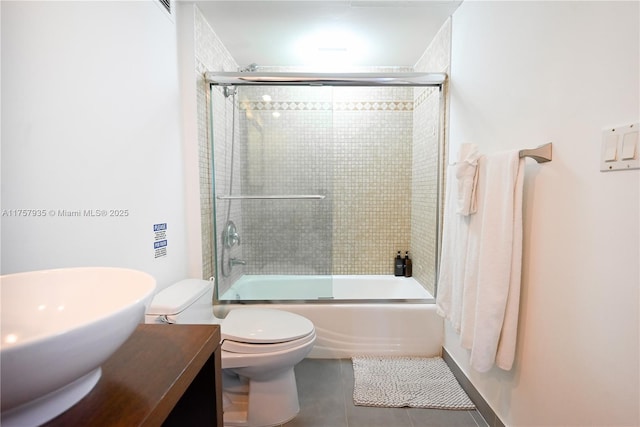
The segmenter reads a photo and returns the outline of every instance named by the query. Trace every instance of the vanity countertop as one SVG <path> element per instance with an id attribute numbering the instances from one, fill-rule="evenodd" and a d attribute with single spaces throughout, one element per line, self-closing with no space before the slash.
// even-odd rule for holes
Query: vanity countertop
<path id="1" fill-rule="evenodd" d="M 102 376 L 92 391 L 73 407 L 44 425 L 50 427 L 89 425 L 93 427 L 134 426 L 207 425 L 222 427 L 220 336 L 219 325 L 177 325 L 141 324 L 124 344 L 102 366 Z"/>

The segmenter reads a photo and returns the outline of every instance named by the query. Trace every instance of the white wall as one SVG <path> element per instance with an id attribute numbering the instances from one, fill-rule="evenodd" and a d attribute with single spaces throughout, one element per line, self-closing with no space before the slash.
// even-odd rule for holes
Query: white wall
<path id="1" fill-rule="evenodd" d="M 453 15 L 450 136 L 453 152 L 463 142 L 476 142 L 484 152 L 530 147 L 553 141 L 553 162 L 539 166 L 529 159 L 526 171 L 524 257 L 520 325 L 515 368 L 508 373 L 495 369 L 484 375 L 470 369 L 467 351 L 458 346 L 458 336 L 448 328 L 444 345 L 504 422 L 510 426 L 639 426 L 639 271 L 640 171 L 599 172 L 601 132 L 604 128 L 638 122 L 640 115 L 639 2 L 464 2 Z"/>
<path id="2" fill-rule="evenodd" d="M 95 265 L 128 267 L 150 272 L 162 287 L 186 275 L 184 193 L 183 189 L 176 25 L 158 5 L 150 1 L 120 2 L 2 2 L 2 273 L 50 268 Z M 168 255 L 154 260 L 154 223 L 168 223 Z M 61 210 L 128 210 L 127 217 L 61 217 L 57 212 Z M 42 209 L 49 214 L 45 217 L 8 217 L 11 209 Z"/>

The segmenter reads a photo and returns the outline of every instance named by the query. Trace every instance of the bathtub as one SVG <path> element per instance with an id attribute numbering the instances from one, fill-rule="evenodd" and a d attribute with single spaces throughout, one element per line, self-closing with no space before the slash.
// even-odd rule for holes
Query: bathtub
<path id="1" fill-rule="evenodd" d="M 413 278 L 374 275 L 366 276 L 319 276 L 245 275 L 220 296 L 215 306 L 216 317 L 224 317 L 230 310 L 247 305 L 279 309 L 299 314 L 311 320 L 315 325 L 317 336 L 316 343 L 308 358 L 347 358 L 360 355 L 384 355 L 423 356 L 431 357 L 440 355 L 443 341 L 443 319 L 436 314 L 433 296 Z"/>

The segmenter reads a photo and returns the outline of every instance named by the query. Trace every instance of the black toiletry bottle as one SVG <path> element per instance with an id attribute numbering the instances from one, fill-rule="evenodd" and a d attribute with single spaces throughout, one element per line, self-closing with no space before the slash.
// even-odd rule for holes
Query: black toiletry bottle
<path id="1" fill-rule="evenodd" d="M 394 268 L 394 275 L 397 276 L 403 276 L 404 274 L 404 262 L 402 258 L 401 257 L 401 253 L 399 250 L 395 259 Z"/>
<path id="2" fill-rule="evenodd" d="M 404 276 L 407 277 L 411 277 L 412 275 L 412 261 L 409 257 L 408 252 L 407 250 L 404 260 Z"/>

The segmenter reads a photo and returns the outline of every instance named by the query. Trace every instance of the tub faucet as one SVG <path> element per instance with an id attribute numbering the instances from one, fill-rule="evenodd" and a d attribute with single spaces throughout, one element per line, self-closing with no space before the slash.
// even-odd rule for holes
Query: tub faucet
<path id="1" fill-rule="evenodd" d="M 229 266 L 232 267 L 236 265 L 245 265 L 248 263 L 244 260 L 243 260 L 235 258 L 230 258 L 229 261 Z"/>

